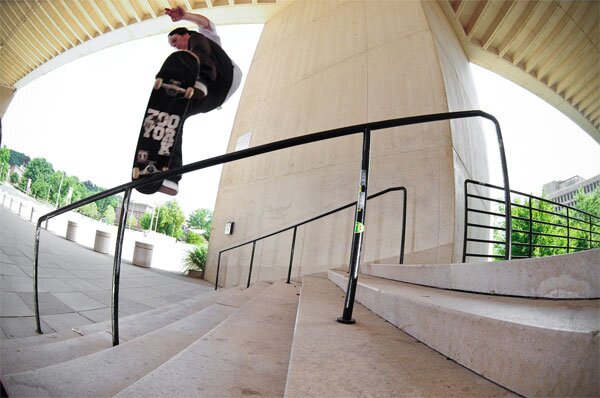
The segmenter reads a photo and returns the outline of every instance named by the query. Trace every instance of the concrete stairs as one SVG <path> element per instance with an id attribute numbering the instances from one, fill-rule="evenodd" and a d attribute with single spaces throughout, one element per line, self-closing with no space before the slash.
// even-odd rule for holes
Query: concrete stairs
<path id="1" fill-rule="evenodd" d="M 283 290 L 280 284 L 270 285 L 263 282 L 246 289 L 230 289 L 219 291 L 207 296 L 161 312 L 155 310 L 123 320 L 120 332 L 124 340 L 118 346 L 112 347 L 112 339 L 104 324 L 97 324 L 86 328 L 82 335 L 75 333 L 78 337 L 68 336 L 65 332 L 53 342 L 50 336 L 31 337 L 8 343 L 12 348 L 5 347 L 0 353 L 2 365 L 2 383 L 9 397 L 54 396 L 113 396 L 153 371 L 202 338 L 217 329 L 220 324 L 239 313 L 245 313 L 252 300 L 260 300 L 262 295 L 273 296 L 281 293 L 297 300 L 296 289 L 288 284 Z M 289 334 L 294 329 L 292 319 Z M 22 346 L 26 341 L 31 345 Z"/>
<path id="2" fill-rule="evenodd" d="M 73 331 L 3 341 L 0 353 L 1 379 L 9 397 L 53 396 L 102 397 L 194 396 L 217 397 L 267 396 L 272 397 L 376 397 L 455 396 L 485 397 L 528 396 L 598 396 L 600 307 L 596 282 L 589 279 L 599 267 L 598 251 L 575 259 L 591 266 L 587 270 L 569 271 L 570 266 L 558 266 L 559 274 L 540 276 L 545 263 L 495 264 L 484 263 L 465 270 L 458 265 L 416 266 L 367 265 L 362 270 L 375 274 L 385 273 L 386 277 L 361 274 L 354 311 L 355 325 L 335 322 L 342 312 L 347 275 L 343 270 L 304 276 L 301 284 L 258 283 L 248 288 L 223 289 L 165 307 L 120 319 L 120 344 L 113 348 L 109 322 L 85 326 Z M 465 281 L 457 291 L 455 284 L 465 272 L 494 279 L 486 288 L 475 282 L 471 283 L 484 292 L 468 292 Z M 516 288 L 507 273 L 517 276 L 523 297 L 497 295 L 492 292 Z M 535 298 L 537 289 L 551 295 L 586 296 L 578 299 Z M 430 286 L 416 284 L 417 279 Z M 576 281 L 586 279 L 587 285 Z"/>
<path id="3" fill-rule="evenodd" d="M 572 255 L 494 263 L 411 266 L 371 264 L 363 268 L 364 274 L 359 276 L 356 300 L 392 324 L 443 355 L 494 382 L 524 396 L 600 396 L 600 350 L 599 346 L 600 308 L 599 293 L 600 249 Z M 328 278 L 345 291 L 349 278 L 345 271 L 329 271 Z"/>

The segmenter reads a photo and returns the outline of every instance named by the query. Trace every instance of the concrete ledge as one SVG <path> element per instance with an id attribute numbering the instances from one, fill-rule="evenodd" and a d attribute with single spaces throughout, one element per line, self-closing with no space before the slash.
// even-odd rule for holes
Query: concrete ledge
<path id="1" fill-rule="evenodd" d="M 506 261 L 473 263 L 421 265 L 403 265 L 369 264 L 362 266 L 362 272 L 369 275 L 404 282 L 447 289 L 501 295 L 562 299 L 583 299 L 600 298 L 600 248 L 586 251 L 556 256 Z"/>
<path id="2" fill-rule="evenodd" d="M 286 397 L 481 397 L 508 397 L 513 396 L 510 392 L 461 366 L 417 341 L 358 303 L 354 306 L 355 325 L 347 325 L 336 322 L 343 310 L 344 294 L 324 276 L 304 275 L 286 387 Z"/>
<path id="3" fill-rule="evenodd" d="M 600 371 L 599 356 L 600 300 L 582 300 L 562 301 L 493 296 L 451 291 L 419 286 L 363 275 L 359 279 L 356 297 L 359 302 L 401 329 L 434 349 L 468 368 L 509 389 L 525 396 L 598 396 L 600 392 L 598 377 Z M 330 270 L 328 278 L 345 290 L 347 284 L 347 274 Z"/>

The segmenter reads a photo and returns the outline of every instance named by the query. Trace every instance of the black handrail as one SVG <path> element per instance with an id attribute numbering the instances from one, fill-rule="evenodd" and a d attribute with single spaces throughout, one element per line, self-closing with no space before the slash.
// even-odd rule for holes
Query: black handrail
<path id="1" fill-rule="evenodd" d="M 292 243 L 290 253 L 290 262 L 288 268 L 288 274 L 286 283 L 290 284 L 297 228 L 301 226 L 320 219 L 351 207 L 357 205 L 357 200 L 347 204 L 287 227 L 256 238 L 219 251 L 215 282 L 215 290 L 218 290 L 218 285 L 222 253 L 236 249 L 252 243 L 253 244 L 259 241 L 293 229 Z M 399 191 L 403 191 L 403 208 L 402 225 L 401 244 L 399 264 L 403 264 L 405 243 L 406 209 L 407 196 L 406 187 L 392 187 L 368 196 L 367 200 L 373 199 L 391 192 Z M 251 278 L 252 269 L 252 265 L 254 257 L 254 245 L 250 264 L 247 287 L 249 287 Z"/>
<path id="2" fill-rule="evenodd" d="M 494 116 L 479 110 L 471 110 L 414 116 L 367 123 L 319 132 L 278 141 L 214 157 L 196 162 L 135 181 L 126 183 L 76 202 L 40 217 L 37 224 L 34 247 L 34 299 L 37 333 L 42 334 L 40 320 L 38 294 L 38 269 L 39 241 L 42 222 L 95 201 L 125 191 L 122 209 L 127 209 L 132 189 L 182 175 L 194 171 L 274 151 L 355 134 L 363 134 L 363 153 L 359 197 L 366 194 L 366 185 L 362 184 L 363 176 L 368 176 L 368 172 L 365 168 L 369 159 L 364 159 L 371 132 L 382 129 L 447 120 L 480 117 L 494 122 L 499 148 L 504 182 L 505 202 L 510 204 L 510 193 L 509 180 L 503 141 L 499 124 Z M 122 239 L 128 212 L 122 211 L 120 219 L 114 258 L 112 291 L 113 291 L 112 325 L 113 345 L 119 345 L 118 315 L 114 307 L 118 302 L 118 297 L 120 274 L 120 265 L 122 249 Z M 344 321 L 350 321 L 348 307 L 348 298 L 354 296 L 357 281 L 361 247 L 364 228 L 356 229 L 354 242 L 359 244 L 352 246 L 351 255 L 350 274 L 344 317 Z M 507 257 L 511 258 L 510 229 L 512 224 L 510 210 L 510 205 L 506 208 L 507 232 L 506 247 Z M 366 208 L 361 209 L 357 206 L 355 226 L 365 215 Z"/>
<path id="3" fill-rule="evenodd" d="M 528 210 L 528 217 L 513 215 L 512 219 L 527 222 L 527 230 L 511 227 L 511 233 L 529 236 L 527 243 L 513 241 L 512 245 L 516 247 L 528 247 L 527 256 L 513 256 L 517 258 L 533 258 L 533 248 L 566 249 L 567 253 L 573 250 L 582 250 L 582 248 L 571 245 L 570 241 L 587 241 L 590 250 L 596 244 L 600 245 L 600 233 L 593 229 L 600 229 L 600 216 L 566 205 L 533 195 L 511 190 L 511 193 L 527 198 L 527 204 L 513 203 L 509 206 L 504 201 L 489 197 L 468 193 L 468 184 L 502 190 L 502 187 L 469 179 L 464 182 L 465 196 L 465 226 L 463 256 L 462 262 L 466 262 L 466 257 L 479 257 L 500 258 L 504 256 L 467 252 L 467 242 L 474 242 L 494 244 L 502 244 L 506 242 L 484 239 L 469 238 L 467 227 L 472 227 L 481 229 L 506 231 L 505 227 L 472 223 L 468 221 L 468 213 L 480 213 L 495 216 L 502 216 L 502 214 L 491 211 L 486 211 L 469 207 L 467 199 L 472 198 L 504 205 L 505 207 L 513 207 Z M 566 240 L 566 246 L 542 244 L 534 244 L 534 236 L 542 236 L 553 237 Z M 548 232 L 537 232 L 532 229 L 534 224 L 566 229 L 566 236 Z M 533 200 L 550 204 L 555 208 L 566 208 L 566 214 L 531 207 Z M 535 219 L 534 212 L 545 214 L 560 218 L 565 220 L 565 224 Z M 570 231 L 578 231 L 587 234 L 587 238 L 572 236 Z M 571 215 L 574 211 L 588 218 L 587 221 Z M 589 228 L 585 229 L 573 224 L 576 223 L 586 224 Z"/>

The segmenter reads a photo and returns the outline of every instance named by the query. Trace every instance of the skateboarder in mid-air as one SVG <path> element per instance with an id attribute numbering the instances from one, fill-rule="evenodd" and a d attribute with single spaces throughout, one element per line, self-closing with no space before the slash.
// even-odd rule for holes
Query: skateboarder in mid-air
<path id="1" fill-rule="evenodd" d="M 204 16 L 188 12 L 181 7 L 165 9 L 165 13 L 175 22 L 185 20 L 195 23 L 198 27 L 198 31 L 191 31 L 184 27 L 176 28 L 168 34 L 168 41 L 170 45 L 179 50 L 186 50 L 197 56 L 199 61 L 199 71 L 192 96 L 181 124 L 188 117 L 200 113 L 206 113 L 220 107 L 237 89 L 240 85 L 242 74 L 239 68 L 230 58 L 221 47 L 221 41 L 212 22 Z M 178 137 L 175 141 L 172 152 L 169 169 L 176 168 L 182 166 L 182 138 L 180 132 Z M 181 176 L 164 181 L 159 191 L 171 195 L 176 195 L 178 191 L 178 182 Z"/>

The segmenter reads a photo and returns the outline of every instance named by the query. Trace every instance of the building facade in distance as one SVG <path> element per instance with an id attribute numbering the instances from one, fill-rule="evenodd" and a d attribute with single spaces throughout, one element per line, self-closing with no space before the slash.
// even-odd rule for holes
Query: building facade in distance
<path id="1" fill-rule="evenodd" d="M 576 194 L 581 188 L 585 194 L 591 193 L 600 186 L 600 174 L 597 175 L 587 180 L 579 176 L 574 176 L 568 179 L 561 181 L 554 181 L 544 184 L 542 191 L 545 198 L 559 203 L 568 206 L 574 207 L 576 204 Z"/>

